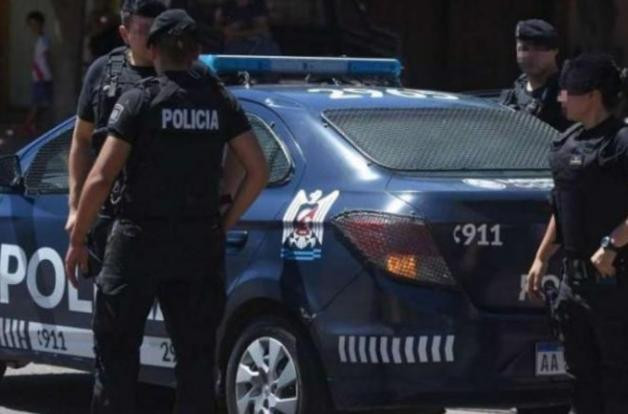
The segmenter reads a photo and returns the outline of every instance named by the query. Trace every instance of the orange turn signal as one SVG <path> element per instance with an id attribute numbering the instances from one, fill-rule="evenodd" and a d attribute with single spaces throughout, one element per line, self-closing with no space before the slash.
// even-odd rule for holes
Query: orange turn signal
<path id="1" fill-rule="evenodd" d="M 403 277 L 415 280 L 417 279 L 418 271 L 418 259 L 416 255 L 390 254 L 387 257 L 386 265 L 387 263 L 387 270 L 392 273 Z"/>

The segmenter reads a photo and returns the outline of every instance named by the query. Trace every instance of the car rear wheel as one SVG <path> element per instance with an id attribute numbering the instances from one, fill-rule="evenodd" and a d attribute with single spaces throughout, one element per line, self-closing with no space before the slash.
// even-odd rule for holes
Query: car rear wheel
<path id="1" fill-rule="evenodd" d="M 549 407 L 527 408 L 521 408 L 517 409 L 517 414 L 568 414 L 572 411 L 570 406 L 555 406 L 553 407 Z"/>
<path id="2" fill-rule="evenodd" d="M 320 367 L 314 363 L 317 359 L 310 341 L 300 329 L 283 318 L 260 318 L 247 326 L 240 335 L 229 358 L 226 376 L 226 400 L 229 414 L 317 414 L 330 412 L 325 383 Z"/>

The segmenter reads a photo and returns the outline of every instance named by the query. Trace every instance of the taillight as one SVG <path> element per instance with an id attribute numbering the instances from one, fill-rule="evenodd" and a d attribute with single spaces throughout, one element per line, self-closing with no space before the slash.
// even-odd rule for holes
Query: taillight
<path id="1" fill-rule="evenodd" d="M 427 282 L 451 286 L 456 284 L 427 227 L 423 222 L 412 217 L 372 212 L 349 212 L 336 217 L 333 221 L 334 224 L 363 258 L 394 277 L 415 282 Z"/>

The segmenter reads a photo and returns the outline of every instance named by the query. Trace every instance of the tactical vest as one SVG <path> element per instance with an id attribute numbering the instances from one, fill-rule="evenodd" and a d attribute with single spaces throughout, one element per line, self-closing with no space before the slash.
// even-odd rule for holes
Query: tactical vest
<path id="1" fill-rule="evenodd" d="M 107 61 L 102 75 L 96 86 L 96 96 L 93 103 L 95 117 L 94 130 L 92 137 L 92 148 L 94 155 L 98 154 L 107 136 L 107 128 L 109 117 L 114 106 L 121 95 L 128 90 L 141 79 L 134 71 L 130 70 L 127 55 L 128 48 L 124 46 L 113 49 L 107 56 Z"/>
<path id="2" fill-rule="evenodd" d="M 117 216 L 138 221 L 147 220 L 165 220 L 212 219 L 218 216 L 219 186 L 222 173 L 222 154 L 226 139 L 220 127 L 220 110 L 217 106 L 216 91 L 217 85 L 214 77 L 202 76 L 195 81 L 194 88 L 183 88 L 174 81 L 165 77 L 151 78 L 141 83 L 145 103 L 140 120 L 142 127 L 140 135 L 133 146 L 129 160 L 122 176 L 122 189 Z"/>
<path id="3" fill-rule="evenodd" d="M 616 136 L 625 125 L 614 119 L 614 123 L 603 136 L 584 139 L 578 139 L 584 132 L 582 125 L 577 125 L 568 130 L 560 139 L 553 142 L 550 160 L 555 186 L 552 193 L 554 211 L 557 221 L 559 240 L 568 256 L 587 259 L 598 249 L 602 238 L 610 234 L 628 215 L 628 173 L 624 170 L 622 158 L 627 155 L 619 153 L 616 147 Z"/>
<path id="4" fill-rule="evenodd" d="M 503 99 L 502 103 L 517 110 L 522 110 L 543 119 L 543 114 L 549 104 L 555 104 L 559 92 L 558 84 L 550 80 L 543 90 L 540 97 L 536 98 L 527 92 L 527 77 L 521 77 L 515 81 L 515 87 L 507 93 Z"/>

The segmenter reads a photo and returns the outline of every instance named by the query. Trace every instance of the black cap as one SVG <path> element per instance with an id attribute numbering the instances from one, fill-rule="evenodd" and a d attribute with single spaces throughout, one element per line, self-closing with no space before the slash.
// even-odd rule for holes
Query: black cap
<path id="1" fill-rule="evenodd" d="M 155 42 L 156 39 L 163 35 L 169 35 L 176 36 L 184 34 L 184 33 L 196 35 L 197 33 L 197 27 L 196 22 L 184 9 L 170 9 L 158 15 L 155 19 L 150 29 L 147 43 L 149 45 Z"/>
<path id="2" fill-rule="evenodd" d="M 554 27 L 549 23 L 540 19 L 529 19 L 531 20 L 520 21 L 517 25 L 515 35 L 516 39 L 533 43 L 540 46 L 544 46 L 555 50 L 558 46 L 558 35 Z"/>
<path id="3" fill-rule="evenodd" d="M 167 9 L 166 5 L 162 1 L 156 0 L 124 0 L 121 11 L 144 17 L 154 18 Z"/>
<path id="4" fill-rule="evenodd" d="M 621 88 L 620 70 L 611 56 L 603 53 L 585 53 L 571 60 L 566 61 L 562 70 L 559 82 L 561 88 L 575 94 L 584 94 L 596 89 L 607 90 L 612 93 L 615 90 Z"/>

